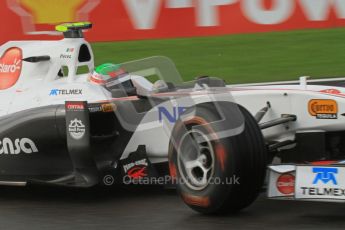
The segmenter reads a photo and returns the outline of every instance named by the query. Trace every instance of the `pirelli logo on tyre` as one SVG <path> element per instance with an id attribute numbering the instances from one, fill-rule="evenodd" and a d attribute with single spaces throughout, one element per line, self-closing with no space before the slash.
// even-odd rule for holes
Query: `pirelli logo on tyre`
<path id="1" fill-rule="evenodd" d="M 318 119 L 337 119 L 338 110 L 338 106 L 336 101 L 335 100 L 327 99 L 312 99 L 314 100 L 310 100 L 308 104 L 308 110 L 310 115 L 314 116 Z"/>

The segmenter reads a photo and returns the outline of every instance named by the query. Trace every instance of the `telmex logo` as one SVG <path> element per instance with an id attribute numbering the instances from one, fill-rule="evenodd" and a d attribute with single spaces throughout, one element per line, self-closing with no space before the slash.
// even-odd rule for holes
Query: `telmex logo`
<path id="1" fill-rule="evenodd" d="M 52 89 L 49 94 L 49 96 L 57 96 L 62 95 L 66 96 L 71 95 L 82 95 L 82 89 Z"/>
<path id="2" fill-rule="evenodd" d="M 320 183 L 327 184 L 330 182 L 335 185 L 339 184 L 337 182 L 336 176 L 338 173 L 338 169 L 336 168 L 331 168 L 327 167 L 323 168 L 317 167 L 319 168 L 313 168 L 313 173 L 317 174 L 316 175 L 315 178 L 313 182 L 314 185 Z"/>

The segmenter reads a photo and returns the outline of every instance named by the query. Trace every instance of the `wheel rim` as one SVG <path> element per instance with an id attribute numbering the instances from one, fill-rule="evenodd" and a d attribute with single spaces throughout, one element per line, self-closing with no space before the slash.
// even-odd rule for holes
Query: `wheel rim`
<path id="1" fill-rule="evenodd" d="M 212 144 L 205 134 L 201 131 L 196 129 L 192 129 L 187 132 L 183 136 L 181 140 L 181 144 L 178 150 L 178 167 L 179 173 L 183 181 L 190 189 L 195 190 L 202 190 L 206 188 L 214 174 L 215 156 Z"/>

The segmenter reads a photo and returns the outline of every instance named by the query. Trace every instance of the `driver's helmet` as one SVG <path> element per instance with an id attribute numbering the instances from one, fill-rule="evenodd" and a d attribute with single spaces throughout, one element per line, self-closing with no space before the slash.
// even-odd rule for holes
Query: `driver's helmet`
<path id="1" fill-rule="evenodd" d="M 109 63 L 105 63 L 96 67 L 92 73 L 91 72 L 89 80 L 94 83 L 104 85 L 108 82 L 114 79 L 127 75 L 126 71 L 122 69 L 120 65 L 116 64 Z"/>

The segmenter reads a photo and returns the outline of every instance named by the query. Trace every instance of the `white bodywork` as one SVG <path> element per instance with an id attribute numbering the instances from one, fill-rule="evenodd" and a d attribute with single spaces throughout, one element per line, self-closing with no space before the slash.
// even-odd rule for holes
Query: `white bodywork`
<path id="1" fill-rule="evenodd" d="M 276 85 L 254 86 L 233 86 L 229 85 L 228 87 L 234 101 L 247 109 L 254 115 L 270 102 L 271 108 L 264 117 L 261 123 L 275 119 L 280 118 L 282 114 L 293 114 L 297 115 L 297 121 L 263 130 L 263 134 L 267 140 L 274 141 L 294 140 L 296 132 L 327 131 L 337 131 L 345 129 L 345 118 L 339 114 L 345 112 L 345 100 L 342 99 L 345 97 L 345 88 L 329 86 L 323 86 L 296 84 L 298 85 Z M 149 143 L 148 146 L 154 146 L 151 152 L 155 154 L 155 157 L 166 158 L 167 149 L 169 138 L 166 131 L 161 128 L 158 122 L 150 127 L 156 125 L 158 129 L 151 129 L 149 135 L 147 135 L 147 130 L 136 132 L 132 138 L 131 143 L 128 147 L 128 152 L 134 151 L 136 147 L 136 143 L 145 144 Z M 314 99 L 336 100 L 339 112 L 337 119 L 318 119 L 310 114 L 308 110 L 308 103 Z M 336 94 L 322 92 L 329 89 L 337 90 L 342 93 Z M 160 145 L 155 144 L 158 138 L 160 141 Z M 197 95 L 192 98 L 197 98 Z"/>
<path id="2" fill-rule="evenodd" d="M 49 55 L 51 60 L 37 63 L 22 62 L 20 77 L 14 86 L 7 89 L 0 90 L 0 117 L 5 115 L 32 108 L 55 104 L 64 104 L 66 100 L 71 101 L 88 101 L 89 103 L 110 100 L 112 95 L 103 86 L 90 82 L 87 74 L 77 74 L 77 69 L 82 66 L 86 66 L 90 72 L 94 69 L 94 59 L 91 47 L 84 39 L 71 39 L 67 38 L 60 41 L 31 41 L 9 42 L 0 47 L 0 54 L 4 54 L 9 48 L 16 47 L 21 48 L 23 58 L 38 56 Z M 226 94 L 232 96 L 235 102 L 245 107 L 254 115 L 269 102 L 271 104 L 271 108 L 261 121 L 264 122 L 278 118 L 283 114 L 297 114 L 297 121 L 265 130 L 264 135 L 266 139 L 279 141 L 286 140 L 293 140 L 296 132 L 313 131 L 328 131 L 345 130 L 345 117 L 339 115 L 345 111 L 345 88 L 325 86 L 307 85 L 303 78 L 300 84 L 272 85 L 229 85 Z M 161 122 L 157 119 L 148 123 L 144 118 L 141 126 L 140 124 L 132 137 L 123 155 L 123 159 L 131 152 L 135 151 L 138 145 L 145 144 L 153 162 L 166 161 L 170 134 Z M 308 103 L 314 99 L 327 99 L 336 100 L 338 119 L 317 119 L 308 112 Z M 196 89 L 189 94 L 196 103 L 206 102 L 212 100 L 204 89 Z M 133 75 L 131 77 L 136 87 L 149 91 L 152 86 L 144 77 Z M 78 62 L 79 48 L 84 44 L 89 48 L 91 56 L 90 60 L 86 62 Z M 79 90 L 79 94 L 61 95 L 51 95 L 53 90 Z M 59 78 L 58 73 L 63 66 L 68 66 L 68 76 Z M 157 108 L 153 108 L 153 112 L 158 116 Z M 220 94 L 217 99 L 221 100 L 224 95 Z M 127 100 L 138 100 L 134 97 Z M 329 89 L 334 90 L 324 92 Z"/>
<path id="3" fill-rule="evenodd" d="M 15 85 L 11 88 L 0 91 L 1 104 L 0 111 L 0 115 L 4 115 L 28 109 L 47 105 L 64 103 L 65 100 L 101 100 L 108 96 L 109 98 L 109 92 L 105 91 L 102 87 L 92 84 L 87 81 L 88 75 L 76 75 L 77 68 L 83 66 L 92 70 L 94 67 L 92 51 L 90 61 L 82 63 L 78 62 L 78 55 L 80 47 L 83 44 L 90 46 L 84 39 L 64 39 L 59 41 L 9 42 L 0 47 L 0 53 L 2 54 L 8 49 L 12 47 L 17 47 L 21 49 L 23 58 L 45 55 L 49 55 L 51 59 L 45 62 L 31 63 L 23 61 L 22 64 L 21 76 Z M 80 89 L 84 92 L 79 95 L 62 95 L 54 97 L 49 96 L 52 89 L 63 89 L 67 90 Z M 68 70 L 68 77 L 59 77 L 58 72 L 64 65 Z M 67 53 L 67 49 L 73 50 L 73 52 Z"/>

